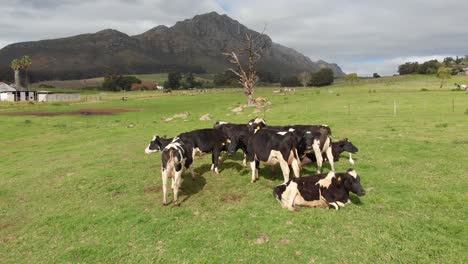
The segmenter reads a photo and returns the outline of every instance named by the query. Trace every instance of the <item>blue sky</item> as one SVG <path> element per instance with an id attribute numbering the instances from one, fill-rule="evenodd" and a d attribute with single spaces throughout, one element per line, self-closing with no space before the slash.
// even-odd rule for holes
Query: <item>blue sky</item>
<path id="1" fill-rule="evenodd" d="M 358 0 L 354 1 L 336 0 L 239 0 L 235 1 L 221 0 L 37 0 L 9 0 L 6 4 L 0 1 L 0 48 L 11 43 L 70 36 L 85 33 L 95 32 L 107 28 L 113 28 L 130 35 L 139 34 L 155 26 L 163 24 L 169 26 L 195 15 L 213 11 L 230 16 L 253 30 L 262 31 L 267 24 L 267 34 L 276 42 L 295 49 L 314 60 L 322 59 L 328 62 L 334 62 L 341 66 L 345 72 L 355 72 L 364 76 L 377 72 L 383 75 L 395 74 L 398 65 L 407 61 L 422 61 L 427 59 L 468 54 L 468 27 L 463 24 L 467 19 L 468 1 L 454 0 L 396 0 L 390 1 Z"/>

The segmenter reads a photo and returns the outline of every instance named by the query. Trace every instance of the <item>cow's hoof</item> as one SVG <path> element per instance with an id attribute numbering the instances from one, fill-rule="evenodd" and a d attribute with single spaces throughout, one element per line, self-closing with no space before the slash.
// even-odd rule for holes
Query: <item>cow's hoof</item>
<path id="1" fill-rule="evenodd" d="M 165 202 L 162 203 L 163 206 L 166 206 L 170 203 Z"/>
<path id="2" fill-rule="evenodd" d="M 176 202 L 174 202 L 173 205 L 173 207 L 180 207 L 180 203 Z"/>

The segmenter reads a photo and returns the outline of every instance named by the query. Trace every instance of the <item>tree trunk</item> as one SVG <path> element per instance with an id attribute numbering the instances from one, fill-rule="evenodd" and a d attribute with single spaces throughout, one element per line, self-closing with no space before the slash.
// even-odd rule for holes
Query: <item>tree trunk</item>
<path id="1" fill-rule="evenodd" d="M 22 91 L 22 89 L 20 81 L 20 71 L 18 70 L 14 70 L 14 74 L 15 84 L 16 87 L 15 87 L 17 91 Z"/>
<path id="2" fill-rule="evenodd" d="M 21 81 L 19 81 L 21 88 L 22 91 L 26 91 L 28 90 L 27 85 L 27 78 L 26 74 L 27 74 L 25 70 L 23 69 L 19 71 L 19 80 Z"/>
<path id="3" fill-rule="evenodd" d="M 247 97 L 248 103 L 247 101 L 248 106 L 252 106 L 255 105 L 255 101 L 253 97 L 254 97 L 253 93 L 248 93 L 247 95 L 248 99 Z"/>

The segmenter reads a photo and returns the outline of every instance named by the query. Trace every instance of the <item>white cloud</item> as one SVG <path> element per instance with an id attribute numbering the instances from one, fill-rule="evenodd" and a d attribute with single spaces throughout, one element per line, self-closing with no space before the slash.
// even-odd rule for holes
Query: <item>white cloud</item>
<path id="1" fill-rule="evenodd" d="M 107 28 L 113 28 L 131 35 L 139 34 L 155 26 L 162 24 L 170 26 L 181 20 L 193 17 L 194 15 L 213 11 L 227 14 L 252 29 L 260 31 L 267 25 L 267 32 L 274 41 L 297 50 L 308 56 L 313 60 L 323 59 L 330 62 L 336 62 L 347 71 L 368 74 L 375 71 L 390 74 L 396 71 L 397 59 L 412 56 L 422 57 L 437 54 L 452 54 L 463 55 L 468 54 L 468 27 L 464 26 L 468 1 L 450 0 L 391 0 L 374 1 L 370 0 L 344 1 L 340 0 L 256 0 L 202 0 L 198 1 L 184 0 L 0 0 L 1 11 L 0 22 L 0 48 L 9 43 L 69 36 L 84 33 L 94 32 Z M 379 57 L 384 59 L 376 62 Z M 361 63 L 369 60 L 373 62 Z"/>

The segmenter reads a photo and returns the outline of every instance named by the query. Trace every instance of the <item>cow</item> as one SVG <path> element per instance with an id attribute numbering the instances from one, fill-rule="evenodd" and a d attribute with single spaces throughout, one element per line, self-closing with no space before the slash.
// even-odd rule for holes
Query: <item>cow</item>
<path id="1" fill-rule="evenodd" d="M 460 84 L 456 83 L 454 85 L 458 87 L 460 89 L 462 89 L 466 91 L 467 89 L 468 91 L 468 85 L 464 84 Z"/>
<path id="2" fill-rule="evenodd" d="M 350 202 L 349 197 L 349 193 L 350 191 L 360 196 L 365 195 L 365 192 L 360 182 L 360 177 L 355 170 L 349 169 L 344 173 L 336 173 L 331 171 L 327 174 L 319 174 L 311 176 L 292 179 L 285 183 L 279 185 L 274 188 L 273 193 L 275 197 L 280 203 L 282 207 L 292 211 L 297 211 L 296 205 L 300 206 L 329 208 L 333 208 L 337 210 Z"/>
<path id="3" fill-rule="evenodd" d="M 219 165 L 219 159 L 221 152 L 227 150 L 227 146 L 230 142 L 223 132 L 217 129 L 207 128 L 209 129 L 200 129 L 188 132 L 183 133 L 178 136 L 184 143 L 188 145 L 191 150 L 192 158 L 193 160 L 197 153 L 212 153 L 212 160 L 211 171 L 213 171 L 217 174 L 219 174 L 218 163 Z M 193 178 L 195 178 L 195 174 L 191 165 L 190 170 Z"/>
<path id="4" fill-rule="evenodd" d="M 246 124 L 235 124 L 222 121 L 218 121 L 214 124 L 213 128 L 221 130 L 227 137 L 231 143 L 233 139 L 235 143 L 235 151 L 242 149 L 244 157 L 243 160 L 243 166 L 246 167 L 247 165 L 246 159 L 247 155 L 247 146 L 248 140 L 240 140 L 240 138 L 244 138 L 248 139 L 251 129 L 258 126 L 260 130 L 260 128 L 265 126 L 266 124 L 264 120 L 260 118 L 256 118 L 251 120 Z"/>
<path id="5" fill-rule="evenodd" d="M 295 177 L 299 177 L 300 175 L 299 158 L 296 147 L 298 145 L 304 145 L 307 150 L 311 150 L 312 148 L 313 140 L 315 135 L 309 131 L 305 132 L 299 143 L 297 142 L 295 137 L 291 132 L 285 131 L 273 131 L 266 129 L 255 130 L 256 132 L 251 134 L 248 138 L 247 149 L 247 158 L 250 163 L 252 172 L 251 181 L 253 183 L 259 178 L 258 171 L 259 163 L 263 162 L 269 165 L 274 165 L 279 163 L 282 171 L 285 183 L 289 180 L 290 170 L 289 166 L 291 166 Z M 228 148 L 228 154 L 231 155 L 235 150 L 236 143 L 235 140 L 231 139 L 231 143 Z M 245 141 L 245 137 L 239 139 Z"/>
<path id="6" fill-rule="evenodd" d="M 356 146 L 352 144 L 353 143 L 346 138 L 345 139 L 334 142 L 331 143 L 332 152 L 334 160 L 334 162 L 338 162 L 339 160 L 340 154 L 346 151 L 346 152 L 350 153 L 349 160 L 350 164 L 354 164 L 354 162 L 351 157 L 351 153 L 356 153 L 359 151 L 357 147 Z M 306 154 L 306 157 L 312 162 L 316 162 L 316 160 L 315 155 L 310 154 Z M 304 157 L 301 161 L 303 165 L 306 163 L 306 159 Z M 326 155 L 322 155 L 323 160 L 325 161 L 328 159 Z"/>
<path id="7" fill-rule="evenodd" d="M 314 136 L 313 151 L 307 151 L 303 146 L 297 145 L 298 155 L 302 161 L 306 155 L 312 156 L 311 155 L 315 156 L 315 160 L 317 163 L 317 173 L 322 173 L 323 154 L 325 154 L 330 163 L 331 170 L 335 172 L 334 165 L 334 160 L 331 145 L 332 140 L 331 135 L 331 129 L 326 125 L 290 125 L 288 126 L 266 126 L 259 129 L 266 129 L 276 131 L 288 131 L 294 134 L 296 138 L 296 142 L 299 143 L 301 138 L 305 132 L 310 131 Z"/>
<path id="8" fill-rule="evenodd" d="M 163 199 L 163 205 L 167 205 L 167 183 L 169 178 L 172 178 L 173 200 L 174 205 L 178 205 L 178 191 L 181 185 L 182 175 L 186 168 L 190 168 L 193 161 L 192 156 L 192 150 L 191 146 L 186 144 L 179 138 L 175 137 L 173 141 L 166 146 L 162 151 L 162 166 L 161 171 L 162 175 Z"/>
<path id="9" fill-rule="evenodd" d="M 170 143 L 171 143 L 173 139 L 171 138 L 168 139 L 164 137 L 160 137 L 159 135 L 155 135 L 145 150 L 145 154 L 149 154 L 161 151 Z"/>

